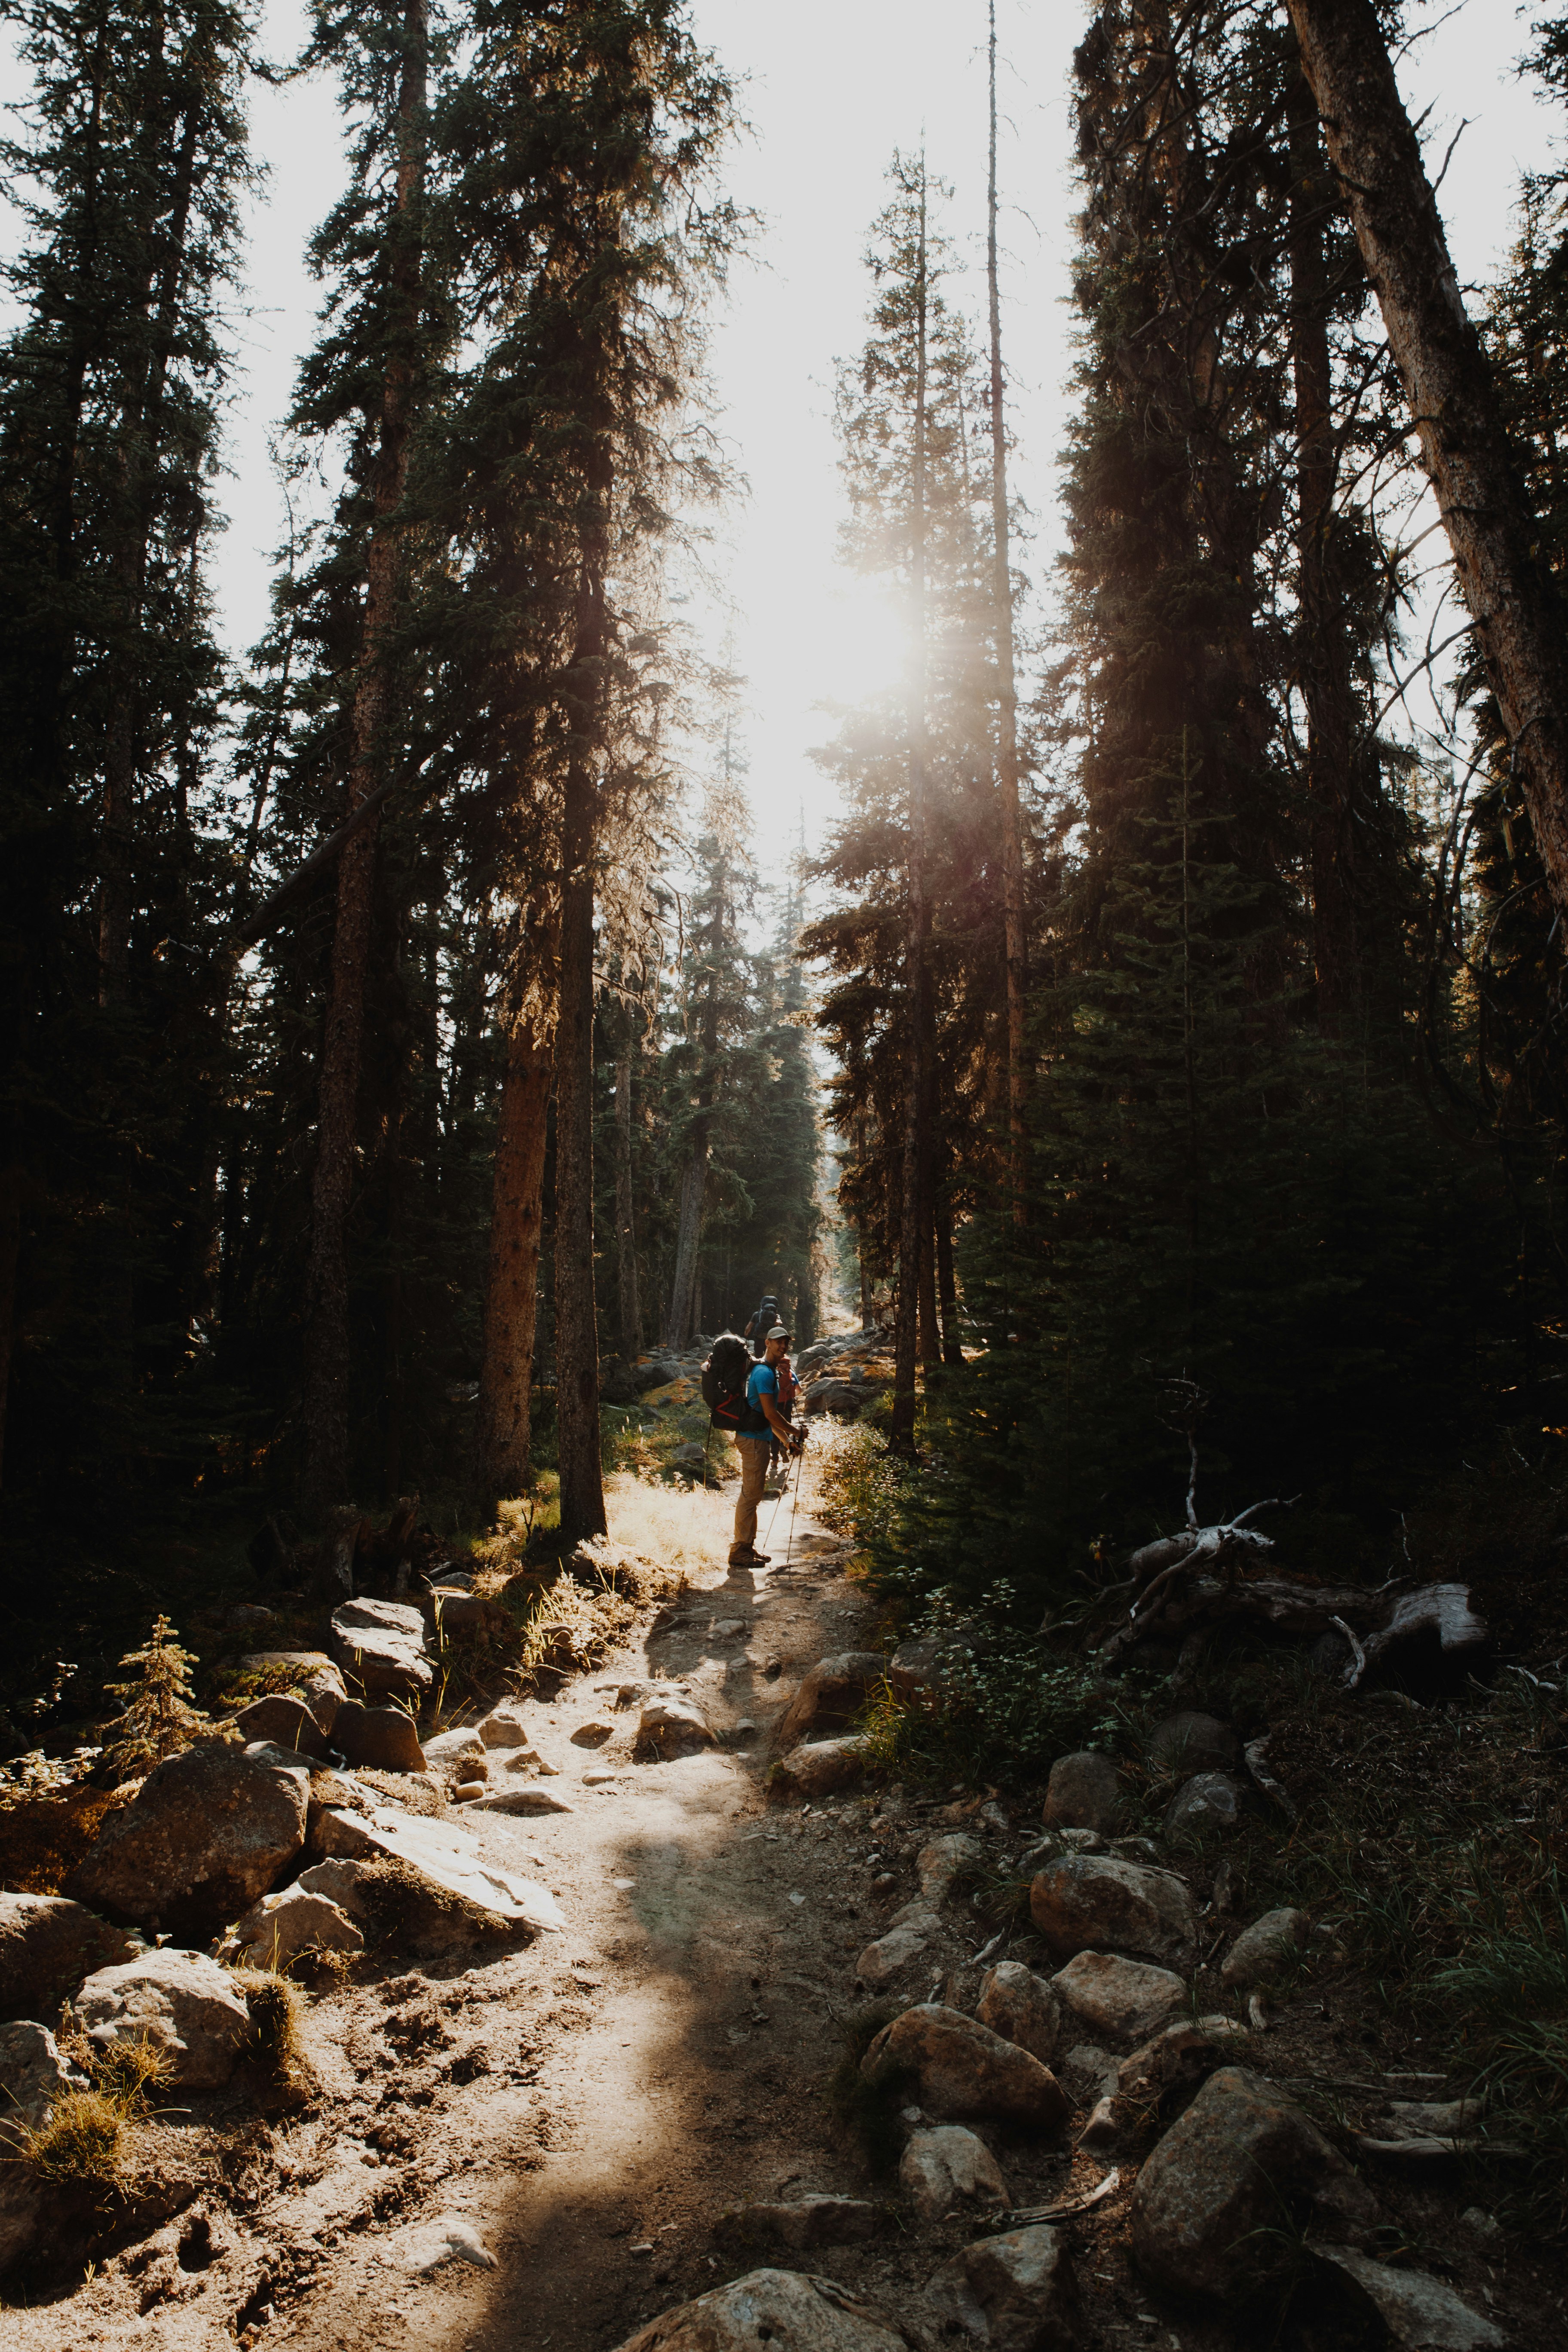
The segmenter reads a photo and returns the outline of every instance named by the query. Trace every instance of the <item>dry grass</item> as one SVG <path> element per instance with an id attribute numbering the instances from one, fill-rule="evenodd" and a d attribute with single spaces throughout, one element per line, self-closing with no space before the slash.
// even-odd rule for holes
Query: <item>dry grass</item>
<path id="1" fill-rule="evenodd" d="M 690 1580 L 726 1570 L 733 1524 L 734 1495 L 695 1487 L 687 1492 L 622 1471 L 605 1483 L 606 1509 L 612 1540 L 626 1549 L 658 1563 L 667 1571 Z"/>
<path id="2" fill-rule="evenodd" d="M 267 1969 L 237 1969 L 232 1972 L 235 1983 L 243 1993 L 249 2011 L 248 2054 L 277 2078 L 287 2079 L 298 2071 L 302 2062 L 299 2041 L 299 2022 L 301 2005 L 299 1991 L 285 1977 Z"/>
<path id="3" fill-rule="evenodd" d="M 55 2105 L 47 2123 L 38 2129 L 24 2129 L 19 2136 L 17 2153 L 38 2180 L 56 2187 L 84 2180 L 110 2184 L 120 2176 L 125 2161 L 125 2112 L 114 2099 L 97 2089 L 68 2094 Z"/>

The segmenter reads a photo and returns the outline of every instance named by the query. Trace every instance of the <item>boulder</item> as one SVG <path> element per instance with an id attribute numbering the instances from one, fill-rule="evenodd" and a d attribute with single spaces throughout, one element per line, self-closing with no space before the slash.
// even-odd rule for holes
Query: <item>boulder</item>
<path id="1" fill-rule="evenodd" d="M 140 1947 L 121 1928 L 108 1924 L 80 1904 L 60 1896 L 0 1892 L 0 2016 L 17 2018 L 53 2018 L 88 1974 L 133 1957 Z"/>
<path id="2" fill-rule="evenodd" d="M 1316 2267 L 1315 2292 L 1322 2295 L 1331 2322 L 1348 2323 L 1342 2340 L 1358 2340 L 1368 2325 L 1382 2331 L 1379 2337 L 1404 2352 L 1492 2352 L 1509 2340 L 1492 2321 L 1473 2310 L 1447 2285 L 1427 2272 L 1385 2264 L 1344 2245 L 1311 2244 Z"/>
<path id="3" fill-rule="evenodd" d="M 1190 1777 L 1175 1793 L 1164 1815 L 1163 1831 L 1169 1842 L 1195 1841 L 1206 1835 L 1235 1832 L 1248 1808 L 1248 1792 L 1234 1776 L 1222 1771 L 1206 1771 Z"/>
<path id="4" fill-rule="evenodd" d="M 1061 2021 L 1058 2000 L 1051 1984 L 1018 1962 L 1005 1961 L 991 1969 L 983 1983 L 976 2011 L 979 2021 L 1005 2039 L 1027 2051 L 1046 2065 L 1053 2063 L 1057 2053 Z"/>
<path id="5" fill-rule="evenodd" d="M 997 2161 L 975 2134 L 961 2125 L 946 2125 L 912 2133 L 898 2169 L 900 2180 L 921 2219 L 931 2226 L 944 2221 L 961 2201 L 983 2208 L 1007 2207 L 1011 2201 Z"/>
<path id="6" fill-rule="evenodd" d="M 944 2264 L 928 2283 L 924 2294 L 948 2327 L 996 2352 L 1080 2352 L 1089 2342 L 1065 2231 L 1035 2225 L 984 2238 Z"/>
<path id="7" fill-rule="evenodd" d="M 980 1841 L 960 1832 L 934 1839 L 921 1849 L 917 1856 L 917 1868 L 922 1897 L 933 1904 L 942 1902 L 963 1880 L 972 1877 L 985 1863 L 985 1850 Z"/>
<path id="8" fill-rule="evenodd" d="M 1196 1922 L 1190 1893 L 1184 1881 L 1170 1873 L 1097 1854 L 1071 1853 L 1047 1864 L 1031 1883 L 1030 1908 L 1033 1923 L 1054 1954 L 1065 1960 L 1084 1950 L 1110 1951 L 1189 1970 L 1195 1962 Z"/>
<path id="9" fill-rule="evenodd" d="M 1288 1969 L 1307 1943 L 1310 1925 L 1305 1914 L 1289 1906 L 1266 1913 L 1241 1932 L 1226 1955 L 1221 1969 L 1221 1983 L 1229 1991 L 1245 1991 L 1265 1987 Z"/>
<path id="10" fill-rule="evenodd" d="M 668 1694 L 651 1696 L 641 1708 L 636 1744 L 637 1752 L 647 1758 L 658 1759 L 695 1752 L 699 1748 L 716 1745 L 716 1736 L 695 1703 L 681 1695 Z"/>
<path id="11" fill-rule="evenodd" d="M 1363 1643 L 1369 1674 L 1380 1671 L 1391 1679 L 1436 1694 L 1458 1688 L 1485 1664 L 1490 1646 L 1489 1628 L 1472 1607 L 1468 1588 L 1456 1582 L 1425 1586 L 1396 1600 L 1385 1626 L 1368 1636 Z"/>
<path id="12" fill-rule="evenodd" d="M 1367 2193 L 1302 2111 L 1264 2077 L 1229 2065 L 1211 2074 L 1186 2110 L 1160 2141 L 1139 2172 L 1131 2207 L 1132 2245 L 1140 2267 L 1152 2283 L 1170 2291 L 1239 2304 L 1276 2291 L 1289 2273 L 1293 2256 L 1290 2232 L 1321 2208 L 1365 2222 L 1373 2210 Z"/>
<path id="13" fill-rule="evenodd" d="M 281 1668 L 289 1670 L 294 1685 L 294 1695 L 301 1697 L 321 1729 L 330 1734 L 334 1711 L 347 1695 L 341 1673 L 325 1652 L 269 1652 L 247 1654 L 239 1661 L 242 1671 L 256 1673 Z"/>
<path id="14" fill-rule="evenodd" d="M 1106 2151 L 1156 2125 L 1166 2100 L 1192 2090 L 1219 2066 L 1238 2060 L 1248 2039 L 1247 2029 L 1224 2015 L 1174 2021 L 1123 2061 L 1113 2080 L 1107 2083 L 1079 2137 L 1079 2147 Z"/>
<path id="15" fill-rule="evenodd" d="M 132 1802 L 109 1814 L 95 1843 L 66 1884 L 69 1895 L 114 1916 L 162 1932 L 206 1940 L 253 1904 L 303 1847 L 309 1807 L 310 1762 L 265 1743 L 240 1748 L 210 1743 L 178 1753 L 153 1768 Z"/>
<path id="16" fill-rule="evenodd" d="M 1237 1734 L 1219 1719 L 1199 1710 L 1181 1709 L 1163 1718 L 1150 1734 L 1146 1752 L 1150 1764 L 1176 1781 L 1204 1771 L 1236 1769 L 1242 1762 L 1242 1746 Z"/>
<path id="17" fill-rule="evenodd" d="M 351 1699 L 338 1710 L 331 1742 L 351 1767 L 399 1772 L 424 1772 L 428 1765 L 414 1721 L 404 1708 L 393 1706 L 369 1707 Z"/>
<path id="18" fill-rule="evenodd" d="M 809 1417 L 825 1413 L 847 1419 L 855 1419 L 862 1408 L 879 1392 L 879 1385 L 863 1381 L 851 1381 L 830 1376 L 819 1379 L 808 1384 L 802 1392 L 803 1407 Z"/>
<path id="19" fill-rule="evenodd" d="M 165 1947 L 89 1977 L 72 2003 L 78 2024 L 89 2039 L 106 2047 L 119 2041 L 145 2039 L 162 2051 L 172 2063 L 172 2085 L 189 2090 L 216 2089 L 228 2081 L 250 2029 L 246 2000 L 227 1972 L 205 1954 Z"/>
<path id="20" fill-rule="evenodd" d="M 62 2056 L 52 2032 L 32 2020 L 0 2024 L 0 2155 L 7 2154 L 16 2126 L 37 2130 L 47 2124 L 57 2102 L 68 2092 L 87 2087 L 86 2077 L 72 2070 Z"/>
<path id="21" fill-rule="evenodd" d="M 868 1761 L 864 1743 L 852 1738 L 802 1745 L 774 1766 L 767 1784 L 771 1802 L 814 1802 L 863 1779 Z"/>
<path id="22" fill-rule="evenodd" d="M 434 1669 L 425 1652 L 425 1623 L 420 1611 L 411 1605 L 365 1597 L 342 1602 L 331 1617 L 331 1653 L 347 1678 L 359 1685 L 367 1699 L 394 1698 L 418 1704 L 434 1685 Z"/>
<path id="23" fill-rule="evenodd" d="M 758 2352 L 759 2345 L 771 2346 L 773 2352 L 907 2352 L 905 2338 L 896 2324 L 828 2278 L 764 2267 L 664 2313 L 624 2342 L 617 2352 Z"/>
<path id="24" fill-rule="evenodd" d="M 423 1612 L 433 1630 L 438 1621 L 443 1634 L 482 1634 L 493 1632 L 504 1632 L 511 1627 L 512 1620 L 498 1601 L 477 1595 L 461 1586 L 444 1582 L 432 1588 Z"/>
<path id="25" fill-rule="evenodd" d="M 1052 1980 L 1056 1995 L 1081 2023 L 1114 2041 L 1142 2042 L 1165 2025 L 1187 2002 L 1187 1988 L 1183 1979 L 1168 1969 L 1114 1955 L 1088 1951 L 1078 1954 Z"/>
<path id="26" fill-rule="evenodd" d="M 856 1976 L 871 1990 L 884 1992 L 917 1979 L 929 1986 L 942 1959 L 945 1933 L 942 1922 L 933 1913 L 904 1919 L 869 1945 L 861 1954 L 856 1964 Z"/>
<path id="27" fill-rule="evenodd" d="M 1047 1827 L 1089 1829 L 1103 1836 L 1115 1834 L 1122 1813 L 1124 1783 L 1121 1772 L 1110 1756 L 1099 1751 L 1083 1751 L 1058 1758 L 1051 1768 L 1042 1820 Z"/>
<path id="28" fill-rule="evenodd" d="M 823 1658 L 804 1678 L 775 1732 L 775 1745 L 782 1753 L 813 1733 L 850 1727 L 860 1714 L 869 1695 L 886 1676 L 889 1661 L 881 1653 L 847 1652 Z"/>
<path id="29" fill-rule="evenodd" d="M 926 2003 L 907 2009 L 876 2037 L 862 2062 L 862 2073 L 873 2073 L 883 2059 L 915 2069 L 920 2082 L 920 2105 L 938 2120 L 996 2120 L 1049 2131 L 1065 2121 L 1068 2105 L 1052 2073 L 1034 2056 L 973 2019 L 939 2004 Z"/>
<path id="30" fill-rule="evenodd" d="M 321 1860 L 398 1860 L 431 1885 L 460 1897 L 500 1922 L 524 1926 L 537 1933 L 563 1928 L 567 1922 L 549 1891 L 485 1860 L 473 1835 L 445 1820 L 411 1816 L 393 1807 L 373 1806 L 359 1813 L 331 1808 L 324 1810 L 316 1834 Z M 300 1884 L 331 1895 L 332 1890 L 310 1871 L 301 1874 Z"/>
<path id="31" fill-rule="evenodd" d="M 718 2242 L 737 2250 L 776 2243 L 797 2251 L 863 2242 L 872 2237 L 878 2226 L 879 2209 L 869 2201 L 833 2195 L 809 2192 L 790 2203 L 755 2203 L 721 2214 L 713 2232 Z"/>
<path id="32" fill-rule="evenodd" d="M 233 1931 L 246 1966 L 280 1972 L 308 1949 L 354 1953 L 363 1949 L 363 1938 L 358 1927 L 338 1904 L 321 1893 L 309 1891 L 298 1884 L 281 1892 L 266 1895 L 236 1926 Z"/>
<path id="33" fill-rule="evenodd" d="M 304 1700 L 289 1695 L 269 1694 L 243 1707 L 232 1721 L 244 1744 L 265 1743 L 316 1759 L 325 1759 L 328 1744 L 324 1729 Z"/>

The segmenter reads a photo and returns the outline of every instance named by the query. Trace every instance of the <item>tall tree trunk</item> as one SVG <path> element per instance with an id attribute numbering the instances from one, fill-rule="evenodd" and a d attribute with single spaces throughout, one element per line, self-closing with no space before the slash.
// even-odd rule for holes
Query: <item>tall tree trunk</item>
<path id="1" fill-rule="evenodd" d="M 594 737 L 586 714 L 574 719 L 575 747 L 569 764 L 563 820 L 561 991 L 556 1041 L 555 1262 L 555 1341 L 562 1535 L 570 1543 L 606 1532 L 599 1418 L 598 1348 L 594 1259 L 593 1113 L 595 849 L 595 785 L 584 746 Z M 579 670 L 586 669 L 584 698 L 598 701 L 597 670 L 605 642 L 604 586 L 596 573 L 584 583 L 584 622 L 578 634 Z"/>
<path id="2" fill-rule="evenodd" d="M 339 857 L 336 920 L 320 1084 L 317 1157 L 313 1179 L 305 1388 L 307 1501 L 321 1513 L 347 1495 L 350 1352 L 346 1239 L 354 1161 L 355 1119 L 378 815 L 347 840 Z M 394 620 L 402 575 L 402 532 L 393 520 L 403 498 L 414 412 L 415 371 L 407 355 L 388 362 L 384 381 L 358 688 L 354 699 L 348 811 L 353 815 L 380 782 L 389 681 L 381 645 Z M 428 36 L 426 0 L 405 0 L 395 221 L 389 241 L 397 341 L 411 344 L 420 321 Z"/>
<path id="3" fill-rule="evenodd" d="M 1371 0 L 1286 0 L 1326 137 L 1405 390 L 1426 470 L 1433 485 L 1552 896 L 1568 913 L 1568 688 L 1561 602 L 1535 551 L 1536 529 L 1486 354 L 1464 308 L 1436 200 Z"/>
<path id="4" fill-rule="evenodd" d="M 1352 792 L 1357 726 L 1351 648 L 1330 570 L 1337 452 L 1328 328 L 1330 299 L 1324 236 L 1331 194 L 1310 89 L 1299 72 L 1287 100 L 1291 176 L 1289 239 L 1290 332 L 1297 442 L 1300 684 L 1306 711 L 1307 788 L 1317 1013 L 1324 1034 L 1342 1034 L 1352 1013 L 1357 968 L 1354 909 Z"/>
<path id="5" fill-rule="evenodd" d="M 628 1361 L 641 1350 L 641 1327 L 633 1189 L 632 1115 L 632 1076 L 636 1030 L 634 1021 L 627 1012 L 622 1054 L 617 1060 L 616 1074 L 616 1175 L 618 1296 L 621 1349 Z"/>
<path id="6" fill-rule="evenodd" d="M 1026 1163 L 1025 1113 L 1025 909 L 1005 413 L 997 247 L 997 131 L 995 6 L 990 0 L 988 35 L 989 100 L 987 254 L 992 462 L 993 549 L 997 706 L 997 772 L 1000 803 L 1005 971 L 1005 1028 L 1010 1182 L 1015 1219 L 1024 1219 Z"/>
<path id="7" fill-rule="evenodd" d="M 910 635 L 912 648 L 909 704 L 909 845 L 907 872 L 906 941 L 907 1056 L 901 1174 L 894 1392 L 889 1440 L 892 1449 L 911 1456 L 915 1449 L 916 1387 L 922 1261 L 929 1261 L 929 1196 L 924 1168 L 930 1142 L 927 1117 L 926 827 L 927 751 L 926 687 L 926 515 L 925 511 L 927 332 L 926 202 L 922 157 L 919 254 L 916 288 L 917 346 L 910 542 Z"/>
<path id="8" fill-rule="evenodd" d="M 671 1286 L 669 1313 L 664 1335 L 667 1347 L 683 1349 L 691 1335 L 694 1322 L 697 1265 L 708 1157 L 708 1142 L 705 1129 L 694 1139 L 691 1153 L 683 1171 L 679 1205 L 675 1271 Z"/>
<path id="9" fill-rule="evenodd" d="M 554 1070 L 552 1020 L 527 1013 L 515 1018 L 509 1034 L 493 1168 L 491 1227 L 478 1423 L 478 1470 L 487 1502 L 525 1492 L 531 1477 L 531 1401 L 538 1299 L 548 1108 Z"/>

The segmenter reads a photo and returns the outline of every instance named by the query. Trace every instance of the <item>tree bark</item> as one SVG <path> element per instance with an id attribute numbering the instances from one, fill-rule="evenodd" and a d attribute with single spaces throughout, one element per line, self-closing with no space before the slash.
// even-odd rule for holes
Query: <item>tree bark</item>
<path id="1" fill-rule="evenodd" d="M 599 1419 L 598 1347 L 594 1259 L 593 1150 L 594 945 L 595 820 L 595 788 L 584 748 L 594 730 L 581 709 L 574 717 L 576 741 L 569 764 L 563 817 L 562 938 L 556 1055 L 555 1252 L 554 1285 L 561 1532 L 569 1544 L 606 1532 Z M 605 643 L 604 590 L 596 572 L 584 583 L 584 619 L 578 636 L 579 672 L 587 664 L 586 698 L 598 701 L 597 667 Z"/>
<path id="2" fill-rule="evenodd" d="M 995 6 L 989 0 L 989 110 L 987 252 L 992 467 L 993 551 L 997 708 L 997 775 L 1000 806 L 1005 981 L 1005 1030 L 1010 1184 L 1015 1219 L 1024 1220 L 1026 1166 L 1025 1108 L 1025 908 L 1004 389 L 997 253 L 997 131 Z"/>
<path id="3" fill-rule="evenodd" d="M 698 1252 L 708 1154 L 706 1132 L 694 1139 L 692 1150 L 683 1171 L 679 1216 L 676 1262 L 665 1340 L 668 1348 L 684 1348 L 693 1328 Z"/>
<path id="4" fill-rule="evenodd" d="M 487 1503 L 525 1492 L 531 1477 L 531 1401 L 537 1312 L 548 1107 L 554 1069 L 552 1024 L 523 1014 L 515 1021 L 509 1034 L 493 1169 L 492 1211 L 479 1414 L 479 1473 Z"/>
<path id="5" fill-rule="evenodd" d="M 354 1165 L 355 1118 L 378 821 L 367 821 L 345 842 L 339 858 L 336 921 L 320 1083 L 317 1155 L 313 1181 L 305 1383 L 306 1493 L 310 1508 L 321 1513 L 347 1494 L 350 1352 L 346 1237 Z M 403 570 L 403 533 L 392 520 L 403 499 L 414 410 L 415 369 L 407 353 L 388 360 L 384 380 L 359 679 L 354 703 L 348 807 L 351 817 L 381 784 L 389 681 L 381 643 L 393 624 Z M 428 35 L 425 0 L 406 0 L 399 103 L 399 150 L 389 270 L 402 339 L 411 342 L 420 320 L 422 272 L 421 215 L 425 179 Z"/>
<path id="6" fill-rule="evenodd" d="M 1485 352 L 1463 304 L 1434 194 L 1371 0 L 1286 0 L 1326 137 L 1411 408 L 1426 471 L 1432 482 L 1552 892 L 1560 910 L 1568 911 L 1568 676 L 1563 667 L 1562 604 L 1535 552 L 1535 526 Z"/>
<path id="7" fill-rule="evenodd" d="M 952 1205 L 944 1188 L 938 1195 L 935 1226 L 937 1276 L 941 1306 L 942 1333 L 942 1361 L 948 1365 L 962 1365 L 963 1358 L 958 1333 L 958 1313 L 953 1251 L 953 1224 Z"/>
<path id="8" fill-rule="evenodd" d="M 622 1355 L 629 1361 L 641 1350 L 641 1327 L 633 1187 L 632 1117 L 632 1078 L 635 1025 L 628 1013 L 626 1018 L 626 1034 L 616 1073 L 616 1171 L 618 1297 Z"/>

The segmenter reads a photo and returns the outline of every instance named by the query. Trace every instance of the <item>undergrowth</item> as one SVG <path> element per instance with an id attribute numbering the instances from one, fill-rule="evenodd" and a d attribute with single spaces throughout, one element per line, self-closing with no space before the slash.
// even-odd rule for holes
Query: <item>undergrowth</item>
<path id="1" fill-rule="evenodd" d="M 46 2122 L 39 2126 L 21 2126 L 12 2134 L 12 2153 L 41 2183 L 58 2189 L 78 2182 L 111 2186 L 124 2170 L 129 2126 L 149 2111 L 152 2095 L 170 2084 L 174 2069 L 167 2054 L 145 2036 L 98 2045 L 81 2043 L 75 2052 L 90 2077 L 88 2088 L 69 2091 L 56 2101 Z"/>

